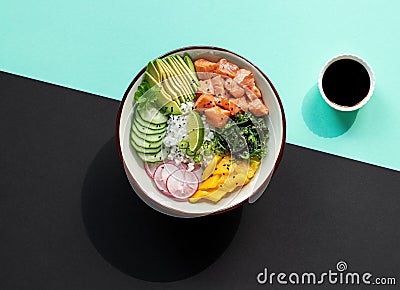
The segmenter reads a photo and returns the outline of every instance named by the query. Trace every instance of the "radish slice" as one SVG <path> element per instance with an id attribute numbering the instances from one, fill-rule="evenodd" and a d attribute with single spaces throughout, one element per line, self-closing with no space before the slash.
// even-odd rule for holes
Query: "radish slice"
<path id="1" fill-rule="evenodd" d="M 167 163 L 172 164 L 176 166 L 180 169 L 184 169 L 186 170 L 188 169 L 188 165 L 182 162 L 180 163 L 176 163 L 175 161 L 171 160 L 164 162 Z"/>
<path id="2" fill-rule="evenodd" d="M 154 173 L 157 168 L 160 164 L 161 163 L 154 163 L 144 162 L 144 167 L 146 172 L 149 177 L 153 179 L 154 177 Z"/>
<path id="3" fill-rule="evenodd" d="M 178 199 L 184 199 L 188 198 L 194 194 L 197 190 L 199 186 L 199 180 L 195 174 L 184 169 L 178 169 L 169 176 L 166 183 L 167 189 L 170 195 Z"/>
<path id="4" fill-rule="evenodd" d="M 167 189 L 166 182 L 169 176 L 175 171 L 179 169 L 176 165 L 169 163 L 161 163 L 156 169 L 154 173 L 154 178 L 153 178 L 156 185 L 156 186 L 160 192 L 168 196 L 171 196 Z"/>
<path id="5" fill-rule="evenodd" d="M 144 167 L 147 174 L 147 175 L 153 179 L 154 177 L 154 173 L 158 166 L 163 163 L 158 162 L 154 163 L 144 162 Z M 174 161 L 170 160 L 170 161 L 163 162 L 165 163 L 172 164 L 176 166 L 180 169 L 186 169 L 188 168 L 187 164 L 183 163 L 176 164 Z"/>

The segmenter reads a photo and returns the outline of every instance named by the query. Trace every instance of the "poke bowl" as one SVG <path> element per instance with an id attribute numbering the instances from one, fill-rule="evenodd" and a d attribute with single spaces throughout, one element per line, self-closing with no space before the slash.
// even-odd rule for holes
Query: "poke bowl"
<path id="1" fill-rule="evenodd" d="M 263 194 L 281 160 L 285 143 L 286 129 L 284 110 L 278 94 L 268 77 L 256 66 L 242 56 L 222 48 L 206 46 L 197 46 L 178 49 L 150 61 L 136 76 L 130 84 L 124 95 L 119 108 L 116 123 L 116 139 L 118 152 L 127 177 L 133 189 L 142 200 L 154 209 L 168 215 L 179 217 L 197 217 L 224 212 L 237 207 L 249 200 L 255 200 Z"/>

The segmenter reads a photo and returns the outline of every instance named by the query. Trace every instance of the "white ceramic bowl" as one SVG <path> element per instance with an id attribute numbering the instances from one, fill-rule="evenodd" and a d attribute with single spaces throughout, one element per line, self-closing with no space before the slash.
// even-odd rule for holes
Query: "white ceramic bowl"
<path id="1" fill-rule="evenodd" d="M 116 122 L 116 134 L 117 146 L 122 163 L 131 186 L 141 199 L 156 210 L 169 215 L 180 217 L 196 217 L 223 212 L 235 208 L 252 198 L 259 197 L 265 190 L 273 174 L 280 162 L 285 144 L 286 130 L 286 125 L 283 107 L 277 92 L 268 78 L 261 70 L 249 61 L 237 54 L 221 48 L 205 46 L 195 46 L 182 48 L 170 52 L 160 57 L 176 54 L 188 55 L 194 60 L 201 58 L 205 58 L 212 61 L 217 61 L 222 57 L 242 68 L 250 69 L 253 73 L 256 83 L 262 94 L 263 100 L 269 109 L 268 124 L 270 135 L 268 143 L 269 153 L 262 161 L 260 167 L 251 182 L 238 191 L 228 195 L 215 204 L 208 202 L 200 202 L 193 204 L 186 201 L 177 201 L 165 196 L 158 191 L 144 170 L 143 163 L 137 156 L 129 143 L 129 135 L 132 117 L 132 105 L 135 93 L 144 76 L 145 67 L 138 73 L 127 89 L 121 102 Z"/>

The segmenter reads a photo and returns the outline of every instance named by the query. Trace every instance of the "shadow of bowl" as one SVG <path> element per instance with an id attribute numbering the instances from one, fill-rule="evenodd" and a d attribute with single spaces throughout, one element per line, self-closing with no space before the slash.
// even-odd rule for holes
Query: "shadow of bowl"
<path id="1" fill-rule="evenodd" d="M 119 270 L 133 277 L 144 280 L 162 282 L 180 280 L 195 275 L 217 260 L 230 244 L 239 226 L 242 211 L 241 207 L 222 214 L 193 219 L 174 218 L 160 213 L 152 209 L 139 199 L 130 186 L 126 177 L 115 147 L 115 138 L 111 138 L 101 149 L 89 167 L 82 189 L 82 214 L 87 233 L 94 246 L 103 258 Z"/>

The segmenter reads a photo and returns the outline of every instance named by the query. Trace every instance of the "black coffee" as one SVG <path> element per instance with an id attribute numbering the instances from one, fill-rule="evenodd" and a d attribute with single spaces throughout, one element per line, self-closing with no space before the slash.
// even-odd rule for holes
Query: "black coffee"
<path id="1" fill-rule="evenodd" d="M 347 59 L 341 59 L 331 64 L 325 71 L 322 81 L 322 88 L 327 98 L 334 103 L 343 106 L 353 106 L 360 102 L 367 96 L 370 86 L 370 78 L 368 73 L 364 66 L 355 60 Z"/>

